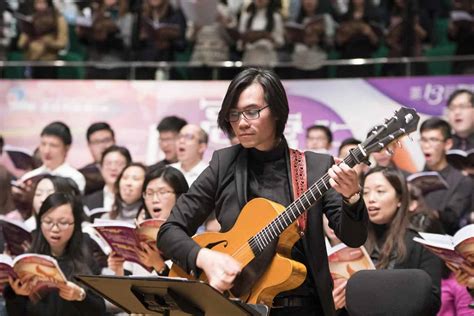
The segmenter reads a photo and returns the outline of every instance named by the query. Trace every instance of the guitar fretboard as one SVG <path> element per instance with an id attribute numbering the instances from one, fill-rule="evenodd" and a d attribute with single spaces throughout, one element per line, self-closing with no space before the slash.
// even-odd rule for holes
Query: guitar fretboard
<path id="1" fill-rule="evenodd" d="M 331 188 L 329 181 L 330 178 L 328 173 L 327 173 L 307 189 L 299 198 L 294 201 L 281 213 L 277 217 L 254 236 L 247 241 L 256 257 L 259 254 L 273 241 L 280 236 L 282 232 L 292 224 L 305 210 L 310 208 L 314 204 Z M 343 160 L 349 167 L 352 167 L 364 159 L 365 155 L 358 146 L 349 153 Z"/>

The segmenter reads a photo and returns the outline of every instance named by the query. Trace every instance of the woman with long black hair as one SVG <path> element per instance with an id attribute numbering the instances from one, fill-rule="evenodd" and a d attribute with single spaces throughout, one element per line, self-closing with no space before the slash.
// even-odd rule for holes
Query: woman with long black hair
<path id="1" fill-rule="evenodd" d="M 69 195 L 62 193 L 54 193 L 44 201 L 37 216 L 37 220 L 40 224 L 40 228 L 35 236 L 30 252 L 54 257 L 57 261 L 68 282 L 58 286 L 58 291 L 50 291 L 34 304 L 29 297 L 31 293 L 31 288 L 28 282 L 23 283 L 20 279 L 13 280 L 11 277 L 4 291 L 8 315 L 12 316 L 19 315 L 103 315 L 105 311 L 104 300 L 92 292 L 83 288 L 71 281 L 76 274 L 98 274 L 99 272 L 89 254 L 86 245 L 83 241 L 83 235 L 81 230 L 82 216 L 82 210 L 81 203 Z"/>

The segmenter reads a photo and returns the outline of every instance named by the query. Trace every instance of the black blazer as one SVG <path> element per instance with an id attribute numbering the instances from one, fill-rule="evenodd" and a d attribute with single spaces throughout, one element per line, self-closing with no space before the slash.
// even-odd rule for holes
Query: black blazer
<path id="1" fill-rule="evenodd" d="M 430 315 L 436 315 L 441 305 L 441 289 L 442 267 L 443 263 L 438 257 L 426 249 L 420 244 L 414 241 L 413 238 L 419 236 L 415 231 L 408 229 L 405 235 L 405 244 L 407 248 L 407 254 L 403 262 L 396 263 L 393 269 L 419 269 L 423 270 L 429 274 L 432 280 L 431 302 L 430 307 L 431 305 Z"/>
<path id="2" fill-rule="evenodd" d="M 215 211 L 217 219 L 221 225 L 221 232 L 230 230 L 238 218 L 240 211 L 247 202 L 247 176 L 248 150 L 239 145 L 235 146 L 215 151 L 209 165 L 192 185 L 188 192 L 181 196 L 174 207 L 168 220 L 160 228 L 158 239 L 158 247 L 170 258 L 188 273 L 193 275 L 197 274 L 196 259 L 200 247 L 190 238 L 211 212 Z M 342 241 L 352 247 L 358 247 L 364 244 L 367 236 L 367 224 L 368 220 L 366 207 L 362 199 L 352 206 L 344 204 L 340 195 L 331 188 L 308 212 L 308 219 L 307 230 L 303 238 L 305 253 L 309 263 L 308 272 L 312 274 L 312 278 L 323 308 L 326 315 L 334 315 L 334 308 L 332 294 L 332 283 L 329 271 L 323 232 L 322 215 L 323 211 L 327 215 L 331 227 Z M 312 184 L 325 174 L 334 162 L 331 156 L 309 152 L 305 152 L 308 174 L 308 186 Z M 287 171 L 290 172 L 289 161 L 287 156 Z"/>
<path id="3" fill-rule="evenodd" d="M 106 213 L 106 210 L 102 209 L 104 208 L 104 194 L 103 190 L 101 190 L 85 196 L 82 200 L 84 207 L 84 212 L 89 218 L 92 222 L 95 218 L 99 218 L 102 214 Z M 89 214 L 92 212 L 92 215 Z"/>

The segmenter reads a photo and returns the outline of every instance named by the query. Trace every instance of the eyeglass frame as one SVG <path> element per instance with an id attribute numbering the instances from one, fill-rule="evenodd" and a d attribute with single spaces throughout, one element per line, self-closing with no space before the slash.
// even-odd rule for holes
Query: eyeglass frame
<path id="1" fill-rule="evenodd" d="M 473 104 L 469 103 L 461 103 L 463 104 L 449 105 L 447 108 L 448 111 L 451 112 L 458 110 L 465 110 L 472 109 L 474 107 Z"/>
<path id="2" fill-rule="evenodd" d="M 240 111 L 233 110 L 229 111 L 228 115 L 226 119 L 229 123 L 234 123 L 240 121 L 242 115 L 246 120 L 255 120 L 260 118 L 260 112 L 265 109 L 269 107 L 269 105 L 267 105 L 259 109 L 252 109 Z M 236 114 L 238 115 L 236 120 L 232 120 L 230 119 L 230 115 L 234 113 L 238 113 Z M 252 118 L 250 118 L 247 116 L 249 113 L 250 112 L 255 112 L 256 117 Z"/>
<path id="3" fill-rule="evenodd" d="M 52 221 L 50 222 L 40 221 L 42 226 L 43 227 L 48 230 L 52 230 L 54 227 L 55 225 L 59 230 L 63 231 L 67 229 L 71 226 L 75 224 L 75 222 L 58 222 Z M 64 225 L 67 225 L 64 227 L 60 227 Z M 51 227 L 46 227 L 49 226 Z M 48 226 L 45 226 L 46 225 Z"/>
<path id="4" fill-rule="evenodd" d="M 425 139 L 427 138 L 421 138 L 417 141 L 421 144 L 432 144 L 430 145 L 436 144 L 440 144 L 446 142 L 447 139 L 431 138 Z"/>
<path id="5" fill-rule="evenodd" d="M 151 198 L 151 199 L 155 197 L 155 196 L 160 197 L 166 196 L 170 194 L 176 194 L 176 192 L 168 190 L 166 191 L 154 190 L 150 192 L 151 194 L 152 195 L 147 194 L 150 193 L 146 191 L 142 193 L 142 196 L 144 199 Z"/>

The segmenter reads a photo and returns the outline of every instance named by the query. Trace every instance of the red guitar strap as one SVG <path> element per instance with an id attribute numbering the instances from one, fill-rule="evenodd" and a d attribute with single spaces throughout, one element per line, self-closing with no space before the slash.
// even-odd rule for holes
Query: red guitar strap
<path id="1" fill-rule="evenodd" d="M 293 192 L 293 196 L 294 200 L 298 199 L 307 189 L 307 180 L 306 165 L 305 156 L 303 152 L 289 148 L 290 156 L 290 163 L 292 183 Z M 301 216 L 297 218 L 297 223 L 300 235 L 303 236 L 306 229 L 307 219 L 307 211 L 305 210 Z"/>

